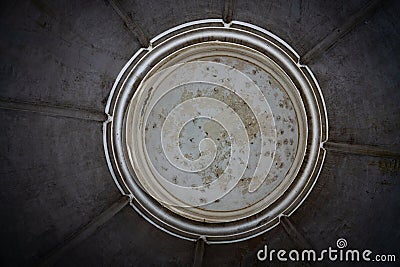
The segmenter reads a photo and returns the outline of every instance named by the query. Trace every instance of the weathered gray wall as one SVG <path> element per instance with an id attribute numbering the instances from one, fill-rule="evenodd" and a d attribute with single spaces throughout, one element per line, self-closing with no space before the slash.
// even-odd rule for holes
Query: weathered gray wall
<path id="1" fill-rule="evenodd" d="M 1 238 L 0 261 L 1 265 L 37 265 L 52 250 L 106 209 L 120 197 L 106 165 L 102 144 L 102 113 L 113 82 L 122 67 L 141 45 L 107 1 L 63 1 L 35 0 L 30 1 L 7 1 L 2 3 L 0 21 L 1 38 L 0 43 L 0 111 L 2 122 L 0 137 L 0 184 Z M 393 151 L 400 150 L 400 71 L 400 1 L 391 1 L 378 10 L 375 14 L 338 41 L 325 54 L 309 63 L 319 81 L 326 101 L 329 118 L 330 141 L 349 144 L 373 145 Z M 338 237 L 345 237 L 351 247 L 372 249 L 377 253 L 397 253 L 400 246 L 400 206 L 399 159 L 342 153 L 328 150 L 326 161 L 318 182 L 308 199 L 290 219 L 311 245 L 319 250 L 334 245 Z M 65 255 L 58 263 L 62 265 L 139 265 L 188 266 L 192 264 L 194 244 L 180 240 L 160 231 L 145 221 L 127 206 L 98 231 Z M 366 0 L 342 1 L 238 1 L 234 1 L 233 18 L 261 26 L 281 37 L 303 55 L 367 4 Z M 169 28 L 191 20 L 222 17 L 225 1 L 138 1 L 122 0 L 121 6 L 149 38 Z M 218 245 L 206 246 L 204 262 L 207 266 L 266 265 L 256 261 L 256 252 L 267 243 L 270 247 L 290 249 L 297 246 L 291 237 L 279 226 L 261 237 L 245 242 L 222 246 Z"/>

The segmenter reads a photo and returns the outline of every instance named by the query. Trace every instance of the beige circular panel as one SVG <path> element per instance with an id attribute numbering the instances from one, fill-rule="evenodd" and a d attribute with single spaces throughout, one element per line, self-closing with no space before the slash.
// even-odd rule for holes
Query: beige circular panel
<path id="1" fill-rule="evenodd" d="M 223 222 L 241 219 L 257 213 L 266 208 L 278 198 L 292 182 L 301 164 L 306 145 L 307 133 L 305 111 L 296 88 L 284 72 L 273 62 L 254 50 L 236 45 L 214 41 L 191 46 L 177 51 L 164 59 L 158 71 L 143 81 L 132 100 L 127 119 L 127 141 L 132 164 L 135 168 L 138 179 L 147 192 L 174 212 L 192 219 L 208 222 Z"/>

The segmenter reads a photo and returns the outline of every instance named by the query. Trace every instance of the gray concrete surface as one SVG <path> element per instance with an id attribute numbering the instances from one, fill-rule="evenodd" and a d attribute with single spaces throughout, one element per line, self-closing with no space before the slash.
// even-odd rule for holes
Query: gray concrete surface
<path id="1" fill-rule="evenodd" d="M 400 137 L 398 133 L 400 126 L 400 107 L 399 103 L 400 93 L 398 89 L 400 85 L 400 44 L 399 27 L 400 21 L 398 16 L 399 8 L 398 4 L 388 4 L 382 8 L 372 17 L 336 43 L 334 47 L 327 52 L 318 60 L 310 65 L 317 77 L 324 94 L 327 106 L 330 125 L 330 140 L 347 143 L 376 145 L 386 147 L 395 147 L 399 151 Z"/>
<path id="2" fill-rule="evenodd" d="M 95 110 L 103 112 L 106 99 L 113 83 L 120 70 L 133 53 L 139 48 L 136 40 L 124 26 L 118 15 L 102 1 L 48 1 L 37 0 L 33 1 L 9 1 L 1 11 L 1 30 L 2 34 L 1 51 L 3 51 L 1 61 L 1 98 L 37 103 L 43 103 L 84 109 Z"/>
<path id="3" fill-rule="evenodd" d="M 105 163 L 100 122 L 14 110 L 0 109 L 2 124 L 0 138 L 0 188 L 1 236 L 0 264 L 4 266 L 27 266 L 39 264 L 52 250 L 114 203 L 120 196 Z M 32 1 L 5 1 L 1 3 L 0 15 L 0 102 L 16 101 L 53 106 L 63 109 L 74 109 L 102 112 L 113 82 L 121 68 L 139 47 L 138 40 L 124 25 L 121 19 L 107 1 L 61 1 L 36 0 Z M 356 27 L 319 58 L 309 64 L 319 80 L 326 101 L 329 118 L 330 141 L 351 144 L 372 145 L 398 151 L 400 147 L 399 133 L 400 115 L 399 71 L 400 57 L 399 14 L 400 6 L 398 1 L 390 1 L 363 24 Z M 345 237 L 351 247 L 372 249 L 378 253 L 396 253 L 399 260 L 400 234 L 400 216 L 399 159 L 355 155 L 329 151 L 317 185 L 303 205 L 289 218 L 312 246 L 319 249 L 334 245 L 338 237 Z M 195 244 L 175 238 L 153 227 L 127 206 L 93 235 L 59 259 L 57 265 L 67 266 L 106 265 L 137 266 L 192 266 Z M 272 31 L 293 46 L 300 54 L 304 54 L 348 19 L 353 14 L 366 5 L 367 1 L 237 1 L 233 4 L 233 18 L 253 23 Z M 145 34 L 151 37 L 173 26 L 195 19 L 222 17 L 225 1 L 136 1 L 122 0 L 121 5 Z M 271 247 L 288 249 L 296 247 L 296 241 L 280 226 L 253 240 L 227 245 L 205 246 L 204 266 L 266 266 L 256 260 L 256 252 L 267 243 Z"/>

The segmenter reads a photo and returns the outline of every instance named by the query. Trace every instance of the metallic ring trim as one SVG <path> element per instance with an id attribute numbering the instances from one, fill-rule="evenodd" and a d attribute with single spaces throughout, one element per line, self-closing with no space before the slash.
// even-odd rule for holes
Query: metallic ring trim
<path id="1" fill-rule="evenodd" d="M 160 229 L 180 238 L 194 241 L 204 235 L 209 243 L 230 243 L 245 240 L 264 233 L 279 223 L 279 217 L 283 215 L 291 215 L 307 197 L 318 178 L 325 156 L 325 152 L 322 148 L 322 144 L 328 139 L 327 114 L 325 104 L 317 81 L 309 68 L 300 64 L 300 57 L 290 46 L 281 39 L 269 32 L 256 26 L 247 23 L 236 21 L 226 25 L 221 19 L 213 19 L 190 22 L 173 28 L 159 35 L 152 39 L 149 48 L 139 49 L 124 67 L 118 76 L 111 91 L 105 111 L 109 119 L 103 124 L 103 137 L 106 160 L 113 178 L 122 194 L 131 196 L 131 206 L 145 219 Z M 168 210 L 144 192 L 140 185 L 134 183 L 134 172 L 128 164 L 126 149 L 124 145 L 124 128 L 126 112 L 130 100 L 134 92 L 125 88 L 136 88 L 146 75 L 151 74 L 158 62 L 170 52 L 188 45 L 205 41 L 222 41 L 236 43 L 252 48 L 269 56 L 287 73 L 297 87 L 304 102 L 308 119 L 308 136 L 306 152 L 300 172 L 295 180 L 280 198 L 267 209 L 258 214 L 242 220 L 221 224 L 207 224 L 194 221 L 184 218 Z"/>

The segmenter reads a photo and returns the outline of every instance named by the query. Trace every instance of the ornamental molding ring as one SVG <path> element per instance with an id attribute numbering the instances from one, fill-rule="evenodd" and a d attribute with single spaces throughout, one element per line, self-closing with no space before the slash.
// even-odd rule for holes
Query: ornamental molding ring
<path id="1" fill-rule="evenodd" d="M 264 233 L 279 223 L 281 216 L 290 216 L 306 198 L 316 182 L 325 158 L 325 151 L 322 146 L 328 137 L 328 126 L 326 108 L 319 85 L 310 69 L 300 63 L 300 56 L 283 40 L 266 30 L 244 22 L 234 21 L 228 24 L 219 19 L 210 19 L 186 23 L 168 30 L 152 39 L 149 48 L 140 48 L 122 69 L 113 86 L 105 109 L 108 119 L 103 125 L 103 136 L 105 155 L 110 172 L 120 192 L 130 197 L 132 208 L 153 225 L 177 237 L 194 241 L 201 237 L 206 238 L 208 243 L 229 243 L 245 240 Z"/>

